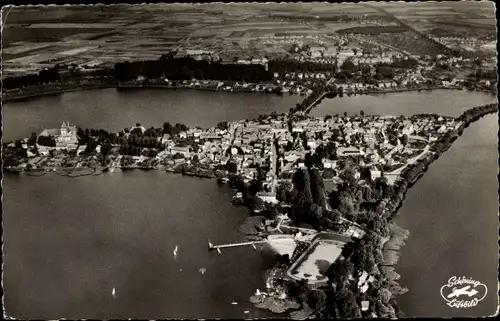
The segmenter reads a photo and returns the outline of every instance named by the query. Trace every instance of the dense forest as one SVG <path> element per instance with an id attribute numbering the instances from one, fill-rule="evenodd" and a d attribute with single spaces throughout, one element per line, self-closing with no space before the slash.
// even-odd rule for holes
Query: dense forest
<path id="1" fill-rule="evenodd" d="M 271 73 L 278 72 L 276 73 L 291 72 L 336 72 L 338 68 L 337 63 L 320 63 L 308 61 L 300 61 L 292 59 L 281 59 L 279 60 L 273 60 L 269 61 L 269 70 Z"/>
<path id="2" fill-rule="evenodd" d="M 259 82 L 272 80 L 272 74 L 267 71 L 263 65 L 251 65 L 225 64 L 218 62 L 201 60 L 199 61 L 189 57 L 183 58 L 174 58 L 171 56 L 163 56 L 162 59 L 157 60 L 120 63 L 115 64 L 115 78 L 119 81 L 125 82 L 127 81 L 136 80 L 138 76 L 143 76 L 149 78 L 157 78 L 164 77 L 168 79 L 181 80 L 190 80 L 194 78 L 201 80 L 231 80 L 236 81 Z"/>

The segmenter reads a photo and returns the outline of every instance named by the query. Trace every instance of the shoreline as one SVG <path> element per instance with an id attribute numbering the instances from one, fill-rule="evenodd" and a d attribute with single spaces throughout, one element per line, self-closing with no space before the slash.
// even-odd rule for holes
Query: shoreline
<path id="1" fill-rule="evenodd" d="M 405 245 L 405 241 L 410 237 L 410 231 L 397 225 L 394 221 L 406 197 L 407 193 L 418 180 L 423 177 L 429 166 L 448 150 L 453 144 L 462 134 L 464 129 L 474 122 L 489 114 L 498 113 L 498 104 L 491 104 L 470 109 L 457 118 L 460 119 L 466 118 L 460 126 L 453 133 L 449 140 L 445 142 L 444 138 L 435 142 L 434 147 L 441 143 L 444 147 L 436 151 L 433 150 L 428 156 L 421 159 L 405 169 L 398 180 L 399 182 L 397 195 L 390 199 L 384 199 L 380 202 L 386 204 L 381 215 L 387 219 L 389 230 L 389 236 L 381 239 L 380 246 L 382 250 L 383 259 L 383 263 L 377 266 L 388 282 L 391 282 L 401 287 L 401 292 L 391 298 L 389 303 L 396 313 L 404 316 L 404 312 L 398 304 L 397 297 L 405 293 L 410 290 L 399 284 L 400 275 L 396 271 L 395 266 L 398 262 L 400 258 L 400 250 Z M 266 309 L 272 310 L 266 307 L 261 307 Z"/>
<path id="2" fill-rule="evenodd" d="M 410 176 L 402 179 L 399 189 L 398 195 L 389 201 L 384 210 L 383 215 L 387 218 L 390 229 L 390 236 L 381 241 L 382 251 L 384 262 L 380 267 L 384 268 L 387 277 L 389 281 L 393 281 L 399 284 L 397 281 L 400 277 L 394 268 L 400 258 L 400 250 L 405 245 L 405 241 L 410 238 L 410 231 L 399 226 L 394 222 L 408 192 L 414 184 L 423 177 L 429 166 L 448 150 L 459 137 L 463 134 L 463 130 L 476 121 L 487 115 L 494 113 L 498 113 L 498 104 L 496 110 L 488 110 L 472 116 L 463 122 L 450 139 L 448 143 L 444 144 L 444 148 L 438 151 L 434 151 L 408 168 L 401 174 L 400 178 L 406 175 Z M 401 313 L 405 314 L 397 304 L 397 296 L 392 299 L 392 305 L 395 310 Z M 474 109 L 470 109 L 457 118 L 466 117 L 467 112 L 474 113 Z M 443 141 L 443 139 L 435 144 Z"/>
<path id="3" fill-rule="evenodd" d="M 60 176 L 71 177 L 95 176 L 110 172 L 108 166 L 100 166 L 96 167 L 82 167 L 75 169 L 70 169 L 62 167 L 60 168 L 55 167 L 40 169 L 19 169 L 6 167 L 2 169 L 7 173 L 16 174 L 24 173 L 27 175 L 33 177 L 40 177 L 50 173 L 54 173 Z M 171 168 L 142 167 L 138 165 L 133 166 L 117 167 L 121 172 L 136 171 L 162 171 L 174 174 L 205 179 L 217 179 L 218 177 L 214 174 L 203 173 L 187 171 L 181 171 Z M 85 171 L 86 170 L 93 170 L 89 173 L 77 174 L 72 174 L 75 172 Z"/>
<path id="4" fill-rule="evenodd" d="M 7 95 L 9 97 L 2 97 L 2 103 L 7 102 L 13 102 L 34 99 L 45 96 L 58 95 L 69 92 L 81 91 L 103 89 L 112 88 L 116 88 L 116 85 L 106 84 L 99 85 L 95 85 L 81 86 L 81 85 L 73 87 L 56 89 L 57 90 L 51 90 L 38 92 L 26 93 L 15 93 L 11 96 L 4 92 L 3 95 Z"/>
<path id="5" fill-rule="evenodd" d="M 276 92 L 263 89 L 261 90 L 254 90 L 254 87 L 243 88 L 243 87 L 230 88 L 232 89 L 219 88 L 211 86 L 204 86 L 200 85 L 195 87 L 186 85 L 176 85 L 150 84 L 116 84 L 77 85 L 77 86 L 66 88 L 60 88 L 53 90 L 41 91 L 39 87 L 31 92 L 22 93 L 18 92 L 3 92 L 2 102 L 9 102 L 33 99 L 44 96 L 62 94 L 68 92 L 91 90 L 114 88 L 118 90 L 149 89 L 168 89 L 172 90 L 183 89 L 187 89 L 218 92 L 251 92 L 270 93 L 278 95 L 283 95 L 287 92 Z M 269 84 L 252 84 L 252 86 L 265 86 Z M 291 95 L 301 95 L 296 93 L 288 93 Z"/>
<path id="6" fill-rule="evenodd" d="M 443 138 L 433 143 L 427 156 L 418 160 L 413 164 L 407 167 L 401 172 L 399 177 L 396 182 L 401 181 L 398 187 L 398 196 L 403 198 L 407 188 L 411 187 L 424 173 L 429 165 L 448 149 L 451 145 L 462 133 L 464 129 L 472 123 L 488 114 L 498 112 L 498 104 L 489 104 L 487 105 L 474 107 L 468 110 L 461 115 L 454 118 L 462 122 L 459 127 L 454 130 L 448 143 L 444 143 Z M 157 165 L 143 166 L 136 164 L 131 165 L 117 167 L 124 171 L 137 170 L 160 170 L 188 176 L 193 176 L 197 177 L 214 179 L 219 177 L 214 173 L 207 173 L 205 169 L 201 168 L 197 171 L 177 169 L 174 167 L 165 167 L 165 165 Z M 3 170 L 10 172 L 48 172 L 64 170 L 64 167 L 52 167 L 37 169 L 33 169 L 9 167 L 4 167 Z M 388 205 L 395 204 L 398 206 L 400 201 L 391 199 Z M 101 165 L 103 172 L 109 171 L 109 166 L 105 165 Z M 435 150 L 440 142 L 444 145 L 442 150 Z M 80 170 L 94 167 L 79 167 L 78 170 Z M 410 175 L 409 179 L 405 175 Z"/>
<path id="7" fill-rule="evenodd" d="M 396 225 L 393 221 L 403 203 L 408 191 L 424 174 L 429 166 L 450 148 L 455 140 L 462 135 L 464 129 L 472 123 L 489 114 L 498 112 L 498 104 L 494 103 L 469 109 L 454 119 L 461 121 L 460 125 L 450 132 L 450 135 L 446 136 L 435 142 L 431 146 L 430 152 L 422 158 L 404 169 L 396 181 L 396 195 L 389 199 L 382 199 L 381 203 L 384 207 L 382 214 L 387 220 L 391 229 L 390 238 L 381 244 L 383 251 L 384 263 L 378 266 L 387 271 L 386 277 L 391 281 L 397 282 L 399 277 L 394 268 L 400 256 L 399 252 L 409 235 L 401 228 Z M 16 172 L 14 173 L 26 172 L 28 176 L 37 177 L 43 176 L 50 172 L 54 172 L 59 175 L 69 177 L 94 176 L 110 171 L 108 166 L 97 166 L 99 167 L 64 168 L 50 168 L 42 170 L 36 170 L 5 168 L 6 172 Z M 136 169 L 145 170 L 158 170 L 188 176 L 213 179 L 218 177 L 213 173 L 209 174 L 192 171 L 179 170 L 175 168 L 166 168 L 162 165 L 158 166 L 150 166 L 130 165 L 132 166 L 118 167 L 123 171 L 128 171 Z M 92 168 L 92 173 L 86 173 L 73 175 L 74 171 L 84 171 Z M 397 296 L 392 299 L 394 309 L 397 304 Z M 317 100 L 324 99 L 328 93 L 323 93 Z M 138 86 L 132 88 L 144 88 L 144 86 Z M 40 175 L 32 175 L 35 173 L 40 173 Z M 212 90 L 208 88 L 204 90 Z"/>
<path id="8" fill-rule="evenodd" d="M 305 107 L 304 113 L 307 114 L 314 108 L 322 102 L 325 98 L 330 99 L 335 99 L 341 92 L 342 96 L 338 98 L 340 98 L 364 95 L 378 95 L 395 93 L 430 91 L 438 90 L 463 91 L 482 92 L 489 93 L 495 95 L 496 93 L 492 91 L 484 89 L 468 89 L 464 87 L 458 86 L 454 87 L 440 86 L 436 86 L 432 87 L 412 88 L 390 88 L 378 90 L 372 90 L 374 89 L 366 90 L 360 90 L 358 93 L 356 90 L 352 91 L 327 91 L 323 93 L 313 102 L 306 108 Z M 333 96 L 335 97 L 328 97 Z"/>
<path id="9" fill-rule="evenodd" d="M 15 92 L 4 92 L 2 96 L 2 102 L 9 102 L 35 99 L 39 97 L 62 94 L 68 92 L 114 88 L 118 90 L 147 89 L 168 89 L 172 90 L 183 89 L 187 89 L 218 92 L 250 92 L 275 94 L 279 96 L 286 95 L 295 95 L 308 97 L 305 92 L 296 93 L 292 92 L 280 92 L 269 90 L 265 88 L 257 90 L 254 86 L 265 86 L 270 84 L 253 83 L 246 87 L 231 87 L 230 89 L 199 85 L 195 87 L 187 85 L 140 84 L 103 84 L 92 85 L 77 85 L 73 87 L 65 88 L 58 88 L 54 90 L 49 90 L 43 91 L 38 88 L 32 92 L 23 93 Z M 306 114 L 323 100 L 329 96 L 342 94 L 342 99 L 344 96 L 373 95 L 406 92 L 442 90 L 456 90 L 475 91 L 495 94 L 495 92 L 485 89 L 471 89 L 461 86 L 456 86 L 452 87 L 446 86 L 439 86 L 415 88 L 395 88 L 373 89 L 357 89 L 352 90 L 348 89 L 344 89 L 343 84 L 337 84 L 342 90 L 340 91 L 328 91 L 324 92 L 312 103 L 304 110 Z"/>

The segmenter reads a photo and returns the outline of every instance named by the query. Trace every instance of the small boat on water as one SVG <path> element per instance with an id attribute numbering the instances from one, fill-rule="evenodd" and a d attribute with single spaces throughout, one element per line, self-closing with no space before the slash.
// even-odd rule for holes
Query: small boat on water
<path id="1" fill-rule="evenodd" d="M 174 257 L 177 257 L 178 251 L 178 246 L 176 245 L 173 252 Z"/>
<path id="2" fill-rule="evenodd" d="M 112 296 L 115 297 L 116 297 L 116 291 L 115 287 L 113 287 L 112 292 Z"/>

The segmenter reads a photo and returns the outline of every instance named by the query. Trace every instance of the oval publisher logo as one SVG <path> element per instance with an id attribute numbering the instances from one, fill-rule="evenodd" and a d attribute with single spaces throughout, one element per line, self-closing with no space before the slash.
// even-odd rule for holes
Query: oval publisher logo
<path id="1" fill-rule="evenodd" d="M 441 295 L 449 307 L 458 308 L 468 308 L 477 306 L 479 302 L 485 298 L 487 294 L 487 288 L 485 284 L 470 278 L 453 276 L 449 279 L 447 284 L 443 285 L 440 290 Z"/>

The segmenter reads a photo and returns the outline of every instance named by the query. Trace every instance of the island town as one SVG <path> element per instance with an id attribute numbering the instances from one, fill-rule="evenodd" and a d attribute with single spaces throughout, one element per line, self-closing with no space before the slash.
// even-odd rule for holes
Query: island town
<path id="1" fill-rule="evenodd" d="M 119 17 L 126 27 L 116 27 L 122 38 L 115 31 L 75 34 L 59 40 L 66 45 L 58 51 L 49 43 L 16 42 L 5 48 L 3 54 L 2 101 L 10 101 L 83 89 L 114 88 L 122 92 L 138 88 L 181 89 L 239 92 L 263 92 L 281 95 L 302 95 L 304 100 L 290 107 L 289 113 L 259 115 L 255 118 L 221 122 L 209 129 L 166 122 L 160 128 L 138 122 L 116 133 L 104 128 L 82 128 L 76 119 L 68 119 L 56 128 L 48 128 L 24 138 L 2 144 L 2 168 L 6 171 L 29 176 L 60 175 L 70 178 L 133 170 L 155 170 L 212 180 L 231 189 L 233 206 L 247 207 L 250 215 L 238 229 L 242 235 L 241 243 L 217 244 L 208 239 L 208 249 L 215 257 L 235 247 L 246 246 L 256 249 L 267 246 L 276 253 L 276 265 L 267 272 L 265 285 L 248 299 L 256 306 L 294 319 L 317 318 L 404 318 L 395 299 L 409 290 L 398 283 L 399 276 L 393 268 L 399 258 L 398 251 L 410 233 L 392 222 L 404 199 L 407 191 L 423 174 L 429 165 L 448 149 L 468 125 L 486 114 L 498 112 L 498 104 L 473 107 L 458 117 L 429 114 L 381 116 L 354 109 L 356 115 L 338 114 L 312 118 L 308 113 L 324 99 L 348 96 L 441 89 L 479 91 L 497 95 L 496 34 L 484 26 L 464 27 L 468 32 L 437 28 L 419 31 L 378 7 L 375 14 L 355 14 L 306 16 L 271 13 L 226 17 L 223 24 L 200 28 L 194 20 L 218 21 L 221 12 L 191 12 L 175 21 L 153 15 L 151 19 L 174 29 L 160 32 L 169 36 L 189 30 L 209 33 L 181 44 L 180 38 L 137 40 L 127 34 L 129 25 L 145 34 L 156 32 L 134 16 L 129 20 Z M 114 9 L 103 8 L 100 13 L 113 15 Z M 313 25 L 322 32 L 310 32 Z M 135 45 L 143 47 L 138 55 Z M 139 55 L 143 60 L 130 61 Z"/>
<path id="2" fill-rule="evenodd" d="M 233 204 L 247 206 L 253 214 L 239 229 L 248 239 L 239 244 L 214 245 L 209 240 L 209 250 L 215 250 L 220 254 L 224 248 L 266 243 L 278 253 L 278 265 L 269 272 L 266 290 L 258 290 L 250 300 L 258 306 L 280 314 L 292 309 L 291 317 L 297 319 L 316 316 L 343 317 L 400 317 L 394 297 L 407 291 L 396 283 L 398 276 L 392 267 L 397 261 L 397 250 L 407 235 L 406 231 L 390 223 L 408 188 L 422 175 L 428 165 L 450 146 L 468 124 L 484 115 L 498 110 L 497 104 L 473 108 L 458 117 L 422 114 L 409 117 L 366 115 L 362 110 L 356 116 L 333 115 L 322 118 L 309 117 L 302 112 L 283 114 L 260 115 L 257 119 L 220 123 L 209 129 L 166 123 L 160 128 L 145 128 L 138 123 L 117 133 L 110 133 L 102 129 L 85 129 L 63 122 L 60 128 L 49 129 L 3 146 L 3 169 L 38 176 L 53 171 L 60 175 L 75 177 L 129 169 L 160 170 L 205 178 L 216 178 L 219 184 L 228 183 L 234 190 Z M 328 293 L 333 289 L 337 295 L 336 304 L 327 306 Z M 336 188 L 327 188 L 326 184 L 334 184 Z"/>
<path id="3" fill-rule="evenodd" d="M 193 127 L 165 122 L 162 127 L 144 127 L 150 125 L 137 123 L 116 133 L 100 128 L 84 128 L 65 122 L 58 128 L 46 129 L 27 138 L 3 144 L 3 169 L 32 176 L 42 176 L 50 172 L 69 177 L 75 177 L 136 169 L 164 171 L 203 178 L 212 178 L 234 189 L 233 204 L 249 208 L 251 215 L 239 229 L 246 237 L 242 242 L 234 244 L 209 244 L 209 249 L 218 253 L 235 246 L 270 246 L 278 255 L 277 265 L 269 271 L 265 289 L 259 290 L 249 300 L 257 306 L 278 313 L 290 312 L 290 317 L 297 319 L 316 317 L 352 318 L 357 317 L 402 317 L 395 298 L 408 290 L 397 283 L 399 276 L 392 267 L 398 262 L 398 250 L 409 233 L 390 222 L 410 187 L 421 176 L 431 162 L 441 155 L 471 122 L 483 115 L 497 111 L 497 104 L 475 107 L 458 117 L 423 114 L 408 117 L 369 115 L 362 110 L 352 112 L 358 115 L 337 114 L 319 118 L 309 116 L 309 112 L 322 100 L 334 97 L 402 91 L 441 89 L 478 90 L 494 93 L 496 84 L 486 66 L 475 72 L 469 71 L 490 61 L 441 55 L 416 57 L 398 53 L 374 55 L 355 48 L 346 49 L 332 59 L 325 58 L 325 48 L 307 47 L 293 46 L 301 55 L 295 60 L 239 59 L 235 62 L 212 61 L 211 54 L 203 51 L 174 52 L 157 61 L 116 64 L 110 84 L 120 90 L 137 88 L 194 89 L 199 90 L 285 93 L 303 95 L 305 100 L 290 108 L 289 113 L 260 115 L 254 119 L 227 122 L 222 121 L 212 128 Z M 32 89 L 55 85 L 56 92 L 65 90 L 60 77 L 66 72 L 64 68 L 55 70 L 49 85 L 26 87 L 6 91 L 7 100 L 33 95 Z M 77 84 L 83 89 L 98 79 L 97 88 L 105 78 L 84 72 L 88 85 Z M 28 79 L 11 78 L 7 83 L 23 81 Z"/>

